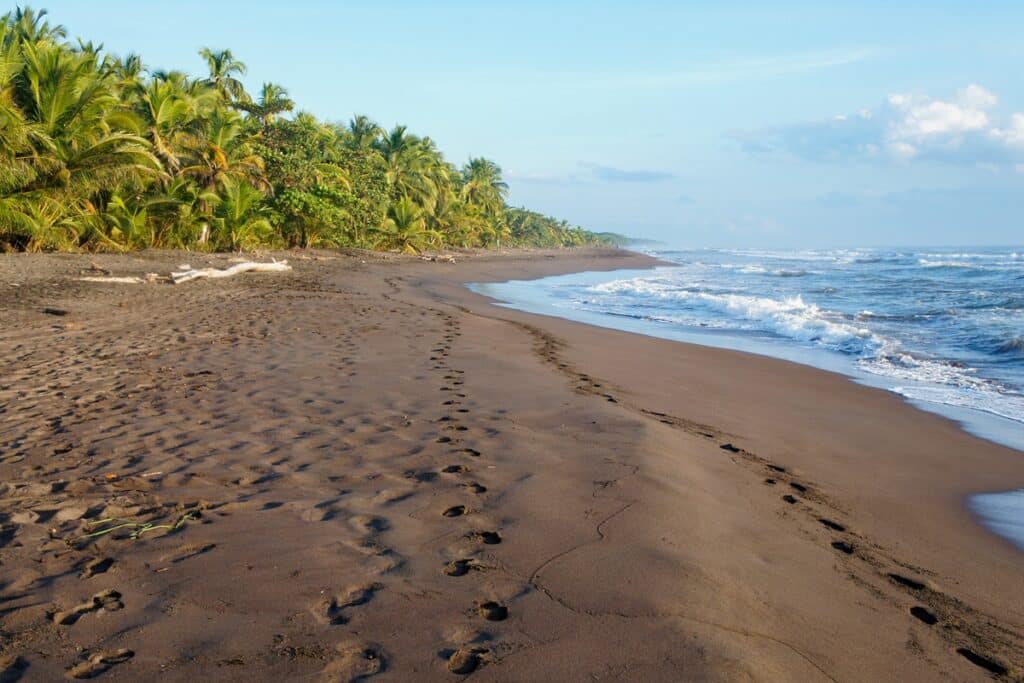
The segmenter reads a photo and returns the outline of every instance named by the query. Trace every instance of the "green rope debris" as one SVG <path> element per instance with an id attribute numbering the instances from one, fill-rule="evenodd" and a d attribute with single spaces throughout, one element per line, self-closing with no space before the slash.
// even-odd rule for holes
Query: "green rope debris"
<path id="1" fill-rule="evenodd" d="M 92 527 L 106 525 L 110 526 L 85 534 L 82 538 L 93 538 L 105 535 L 121 529 L 133 529 L 129 537 L 135 541 L 145 534 L 154 531 L 163 529 L 172 532 L 177 530 L 184 526 L 186 522 L 197 517 L 196 512 L 188 512 L 179 516 L 173 524 L 156 524 L 152 522 L 136 522 L 126 519 L 113 517 L 89 522 L 88 526 Z"/>

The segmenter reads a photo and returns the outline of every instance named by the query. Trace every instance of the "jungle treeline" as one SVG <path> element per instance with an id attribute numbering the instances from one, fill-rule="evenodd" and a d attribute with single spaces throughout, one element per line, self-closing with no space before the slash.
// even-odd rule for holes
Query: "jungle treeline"
<path id="1" fill-rule="evenodd" d="M 69 40 L 66 28 L 50 22 L 46 12 L 24 8 L 5 14 L 0 26 L 0 251 L 87 250 L 127 251 L 148 248 L 219 250 L 291 247 L 353 247 L 414 252 L 449 247 L 536 246 L 554 247 L 609 242 L 609 238 L 507 203 L 508 188 L 499 165 L 485 158 L 470 158 L 461 168 L 447 161 L 430 137 L 413 134 L 400 124 L 387 131 L 365 116 L 355 116 L 346 123 L 328 123 L 298 110 L 283 86 L 266 82 L 257 93 L 248 93 L 241 80 L 247 67 L 228 50 L 201 49 L 209 73 L 204 76 L 148 68 L 137 54 L 116 56 L 83 39 Z"/>

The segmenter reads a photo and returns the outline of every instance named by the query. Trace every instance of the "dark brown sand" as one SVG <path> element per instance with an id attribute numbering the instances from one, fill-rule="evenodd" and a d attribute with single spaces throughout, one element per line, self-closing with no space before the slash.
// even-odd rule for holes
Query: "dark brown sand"
<path id="1" fill-rule="evenodd" d="M 294 272 L 172 285 L 108 285 L 74 281 L 92 261 L 121 275 L 170 270 L 180 263 L 228 265 L 228 257 L 158 253 L 133 256 L 1 256 L 0 266 L 0 682 L 94 676 L 111 681 L 445 680 L 504 681 L 955 681 L 1024 679 L 1024 555 L 982 529 L 962 506 L 967 493 L 1024 486 L 1024 455 L 963 434 L 954 424 L 838 376 L 777 360 L 635 336 L 498 308 L 462 287 L 463 282 L 650 265 L 646 257 L 614 251 L 458 255 L 456 265 L 365 254 L 291 253 Z"/>

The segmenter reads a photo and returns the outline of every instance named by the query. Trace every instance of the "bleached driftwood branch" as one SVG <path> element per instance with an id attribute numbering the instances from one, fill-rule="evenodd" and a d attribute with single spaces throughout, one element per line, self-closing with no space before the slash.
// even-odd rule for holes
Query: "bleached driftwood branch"
<path id="1" fill-rule="evenodd" d="M 286 261 L 268 263 L 250 262 L 242 262 L 225 269 L 208 268 L 200 269 L 195 269 L 188 265 L 179 266 L 180 272 L 173 272 L 167 276 L 162 276 L 155 273 L 148 273 L 144 277 L 128 276 L 87 276 L 78 278 L 79 281 L 104 283 L 139 284 L 166 281 L 177 284 L 200 278 L 225 278 L 247 272 L 282 272 L 292 270 Z"/>
<path id="2" fill-rule="evenodd" d="M 183 271 L 171 273 L 171 278 L 175 285 L 199 278 L 225 278 L 247 272 L 281 272 L 290 271 L 291 268 L 286 261 L 274 262 L 268 263 L 247 262 L 239 263 L 226 269 L 207 268 L 203 269 L 194 269 L 186 265 L 181 267 Z"/>

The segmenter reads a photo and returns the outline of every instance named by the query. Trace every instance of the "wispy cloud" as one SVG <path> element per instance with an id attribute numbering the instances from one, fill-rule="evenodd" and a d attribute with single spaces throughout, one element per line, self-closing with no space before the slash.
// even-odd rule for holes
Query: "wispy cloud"
<path id="1" fill-rule="evenodd" d="M 674 174 L 663 170 L 645 169 L 626 169 L 597 163 L 581 161 L 577 163 L 577 170 L 564 174 L 521 172 L 512 171 L 505 175 L 511 182 L 553 185 L 595 185 L 605 183 L 631 183 L 635 184 L 658 183 L 672 180 L 676 178 Z"/>
<path id="2" fill-rule="evenodd" d="M 579 166 L 584 169 L 597 180 L 605 182 L 622 183 L 648 183 L 665 181 L 675 178 L 674 174 L 657 170 L 629 170 L 598 164 L 580 161 Z"/>
<path id="3" fill-rule="evenodd" d="M 764 79 L 845 66 L 871 59 L 883 54 L 880 49 L 871 46 L 851 49 L 782 55 L 763 55 L 704 62 L 662 71 L 650 70 L 639 72 L 550 72 L 535 80 L 569 88 L 598 89 L 666 88 L 737 81 L 753 79 Z"/>
<path id="4" fill-rule="evenodd" d="M 884 56 L 886 52 L 879 47 L 868 46 L 842 49 L 771 55 L 737 55 L 678 64 L 668 67 L 661 65 L 641 65 L 619 70 L 501 70 L 475 71 L 471 66 L 467 71 L 421 74 L 419 84 L 429 83 L 433 87 L 447 87 L 468 81 L 494 87 L 519 89 L 550 88 L 560 90 L 636 91 L 679 88 L 735 82 L 765 80 L 844 67 Z"/>

